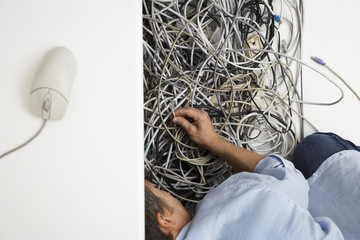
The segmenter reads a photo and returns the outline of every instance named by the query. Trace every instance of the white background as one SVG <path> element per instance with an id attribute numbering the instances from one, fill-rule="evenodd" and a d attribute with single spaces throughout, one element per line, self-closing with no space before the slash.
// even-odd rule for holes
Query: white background
<path id="1" fill-rule="evenodd" d="M 0 154 L 28 139 L 41 126 L 41 120 L 29 113 L 29 93 L 33 75 L 45 53 L 53 47 L 62 45 L 71 49 L 77 60 L 77 73 L 67 113 L 63 120 L 49 122 L 40 136 L 26 147 L 0 160 L 0 240 L 97 239 L 143 239 L 143 168 L 141 26 L 141 1 L 105 0 L 0 0 Z M 358 25 L 358 0 L 335 1 L 305 0 L 304 52 L 303 59 L 311 63 L 310 55 L 318 55 L 351 84 L 356 91 L 360 93 L 360 79 L 358 75 L 360 47 L 360 29 Z M 345 99 L 334 107 L 305 107 L 305 116 L 315 124 L 320 131 L 332 131 L 360 143 L 359 112 L 360 104 L 352 94 L 340 83 L 345 92 Z M 339 95 L 337 90 L 319 75 L 305 69 L 304 73 L 305 99 L 323 102 L 335 100 Z"/>
<path id="2" fill-rule="evenodd" d="M 33 76 L 46 52 L 55 46 L 65 46 L 71 49 L 77 60 L 77 73 L 66 115 L 61 121 L 49 121 L 43 132 L 34 141 L 24 148 L 0 160 L 0 240 L 58 240 L 74 239 L 78 240 L 99 239 L 142 239 L 143 229 L 142 225 L 143 213 L 143 165 L 142 82 L 141 1 L 98 0 L 0 0 L 0 154 L 25 141 L 39 129 L 42 120 L 32 115 L 29 109 L 29 94 Z"/>
<path id="3" fill-rule="evenodd" d="M 360 52 L 360 43 L 359 11 L 360 2 L 356 0 L 347 0 L 343 1 L 331 0 L 326 1 L 318 0 L 307 0 L 305 3 L 305 17 L 303 45 L 303 60 L 308 62 L 322 71 L 342 87 L 345 93 L 344 99 L 339 104 L 329 107 L 309 106 L 305 106 L 305 116 L 317 127 L 319 131 L 334 132 L 360 145 L 360 128 L 359 124 L 360 116 L 360 103 L 354 95 L 332 74 L 323 67 L 312 62 L 310 58 L 313 55 L 321 58 L 334 70 L 339 74 L 360 94 L 360 78 L 359 74 L 360 64 L 359 56 Z M 319 75 L 314 73 L 309 70 L 304 68 L 304 99 L 310 101 L 331 102 L 339 98 L 340 94 L 338 90 L 330 83 Z"/>

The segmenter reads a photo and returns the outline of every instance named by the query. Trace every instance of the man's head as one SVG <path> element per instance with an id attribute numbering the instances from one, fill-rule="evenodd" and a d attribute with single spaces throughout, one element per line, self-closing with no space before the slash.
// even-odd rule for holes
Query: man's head
<path id="1" fill-rule="evenodd" d="M 146 239 L 150 240 L 155 239 L 165 239 L 163 240 L 175 239 L 181 230 L 190 220 L 190 215 L 179 201 L 168 193 L 164 191 L 158 189 L 153 186 L 149 181 L 145 181 L 145 233 Z"/>

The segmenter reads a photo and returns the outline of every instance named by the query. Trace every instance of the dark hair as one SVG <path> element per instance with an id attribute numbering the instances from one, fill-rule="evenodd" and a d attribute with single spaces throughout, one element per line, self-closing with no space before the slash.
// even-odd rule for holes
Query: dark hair
<path id="1" fill-rule="evenodd" d="M 149 190 L 145 187 L 145 239 L 148 240 L 173 240 L 173 236 L 171 234 L 167 235 L 160 229 L 157 222 L 156 215 L 158 212 L 162 214 L 164 213 L 164 208 L 168 208 L 166 204 L 162 199 L 157 197 Z"/>

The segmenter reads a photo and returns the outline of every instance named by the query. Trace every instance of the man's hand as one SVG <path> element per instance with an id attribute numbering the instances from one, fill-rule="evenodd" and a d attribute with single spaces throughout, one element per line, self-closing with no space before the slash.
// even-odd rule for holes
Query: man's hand
<path id="1" fill-rule="evenodd" d="M 261 159 L 265 158 L 260 155 L 237 146 L 229 142 L 217 134 L 207 113 L 207 112 L 191 108 L 182 108 L 175 110 L 175 117 L 171 120 L 175 123 L 178 124 L 184 128 L 188 134 L 190 136 L 191 140 L 205 148 L 217 155 L 224 160 L 234 167 L 238 171 L 253 171 L 255 167 Z M 191 121 L 187 120 L 191 118 Z"/>
<path id="2" fill-rule="evenodd" d="M 216 143 L 221 137 L 217 134 L 211 121 L 207 113 L 207 112 L 188 107 L 186 108 L 182 108 L 175 110 L 175 117 L 171 120 L 175 123 L 178 124 L 185 129 L 189 136 L 191 140 L 205 148 L 211 151 Z M 191 119 L 192 121 L 187 120 Z"/>

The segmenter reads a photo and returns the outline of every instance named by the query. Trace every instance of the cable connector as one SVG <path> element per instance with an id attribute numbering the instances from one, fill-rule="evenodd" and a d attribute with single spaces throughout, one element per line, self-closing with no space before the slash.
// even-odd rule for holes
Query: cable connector
<path id="1" fill-rule="evenodd" d="M 262 49 L 261 41 L 259 35 L 255 34 L 250 37 L 243 43 L 245 48 L 252 49 Z M 245 51 L 246 56 L 250 58 L 253 58 L 260 52 L 256 51 Z"/>
<path id="2" fill-rule="evenodd" d="M 281 45 L 280 46 L 282 53 L 286 53 L 288 49 L 287 47 L 287 43 L 285 39 L 281 40 Z"/>
<path id="3" fill-rule="evenodd" d="M 282 23 L 280 16 L 279 16 L 276 14 L 275 14 L 273 10 L 270 6 L 268 2 L 268 0 L 264 0 L 264 3 L 268 8 L 273 15 L 275 21 L 280 24 Z"/>
<path id="4" fill-rule="evenodd" d="M 326 64 L 323 60 L 317 57 L 313 56 L 311 56 L 311 59 L 317 63 L 321 65 L 324 65 L 325 67 Z"/>
<path id="5" fill-rule="evenodd" d="M 280 16 L 279 16 L 275 14 L 273 16 L 275 21 L 279 23 L 280 25 L 282 22 Z"/>

